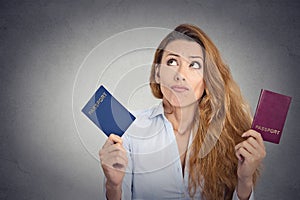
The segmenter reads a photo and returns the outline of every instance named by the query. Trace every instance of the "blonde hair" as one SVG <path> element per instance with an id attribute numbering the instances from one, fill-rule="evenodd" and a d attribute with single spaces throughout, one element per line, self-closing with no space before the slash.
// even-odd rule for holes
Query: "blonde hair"
<path id="1" fill-rule="evenodd" d="M 182 39 L 197 42 L 204 50 L 204 73 L 205 91 L 199 103 L 200 116 L 199 120 L 198 129 L 194 136 L 190 149 L 189 164 L 189 190 L 190 196 L 194 196 L 199 186 L 202 191 L 202 197 L 208 200 L 213 199 L 231 199 L 238 180 L 237 173 L 237 165 L 238 161 L 235 155 L 235 145 L 244 140 L 241 136 L 242 133 L 250 129 L 252 119 L 250 113 L 250 108 L 243 98 L 239 88 L 232 77 L 229 69 L 223 62 L 217 48 L 206 34 L 199 28 L 193 25 L 183 24 L 177 27 L 162 40 L 155 53 L 150 76 L 150 86 L 154 96 L 161 99 L 163 95 L 160 89 L 160 84 L 155 82 L 155 68 L 160 64 L 164 50 L 169 43 L 175 40 Z M 259 176 L 259 170 L 256 170 L 253 176 L 254 184 Z"/>

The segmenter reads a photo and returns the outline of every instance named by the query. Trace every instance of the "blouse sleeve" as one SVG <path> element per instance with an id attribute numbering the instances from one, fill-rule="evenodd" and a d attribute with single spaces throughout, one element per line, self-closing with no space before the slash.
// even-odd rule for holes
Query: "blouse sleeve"
<path id="1" fill-rule="evenodd" d="M 236 189 L 234 190 L 236 191 L 234 191 L 232 200 L 240 200 L 238 197 Z M 249 200 L 254 200 L 254 196 L 253 187 L 252 190 L 251 194 L 249 198 Z"/>
<path id="2" fill-rule="evenodd" d="M 122 200 L 128 200 L 132 199 L 132 176 L 133 170 L 132 172 L 133 166 L 132 159 L 131 154 L 132 156 L 131 151 L 130 140 L 127 134 L 125 133 L 122 138 L 123 140 L 123 145 L 126 151 L 127 151 L 128 165 L 126 169 L 125 175 L 122 184 Z"/>

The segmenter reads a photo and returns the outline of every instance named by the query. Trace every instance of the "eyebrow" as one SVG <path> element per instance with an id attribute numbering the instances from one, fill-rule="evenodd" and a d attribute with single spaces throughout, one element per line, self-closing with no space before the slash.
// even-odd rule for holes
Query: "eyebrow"
<path id="1" fill-rule="evenodd" d="M 178 54 L 170 53 L 166 56 L 171 56 L 180 57 Z M 200 56 L 189 56 L 189 58 L 199 58 L 203 60 L 204 59 Z"/>

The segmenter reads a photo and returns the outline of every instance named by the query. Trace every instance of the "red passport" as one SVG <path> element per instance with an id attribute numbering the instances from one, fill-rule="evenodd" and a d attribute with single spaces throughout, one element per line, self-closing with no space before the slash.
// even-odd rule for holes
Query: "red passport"
<path id="1" fill-rule="evenodd" d="M 251 128 L 256 131 L 261 133 L 262 137 L 264 141 L 268 141 L 274 143 L 279 144 L 286 118 L 289 108 L 291 100 L 291 97 L 266 90 L 262 89 L 259 99 L 254 117 Z"/>

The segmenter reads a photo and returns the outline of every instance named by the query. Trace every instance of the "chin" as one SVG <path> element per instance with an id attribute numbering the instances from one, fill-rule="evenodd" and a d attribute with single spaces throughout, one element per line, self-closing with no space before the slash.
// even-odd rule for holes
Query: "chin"
<path id="1" fill-rule="evenodd" d="M 192 101 L 179 101 L 173 102 L 175 101 L 169 101 L 172 106 L 174 107 L 183 108 L 187 107 L 194 106 L 198 105 L 198 101 L 194 101 L 196 100 Z"/>

